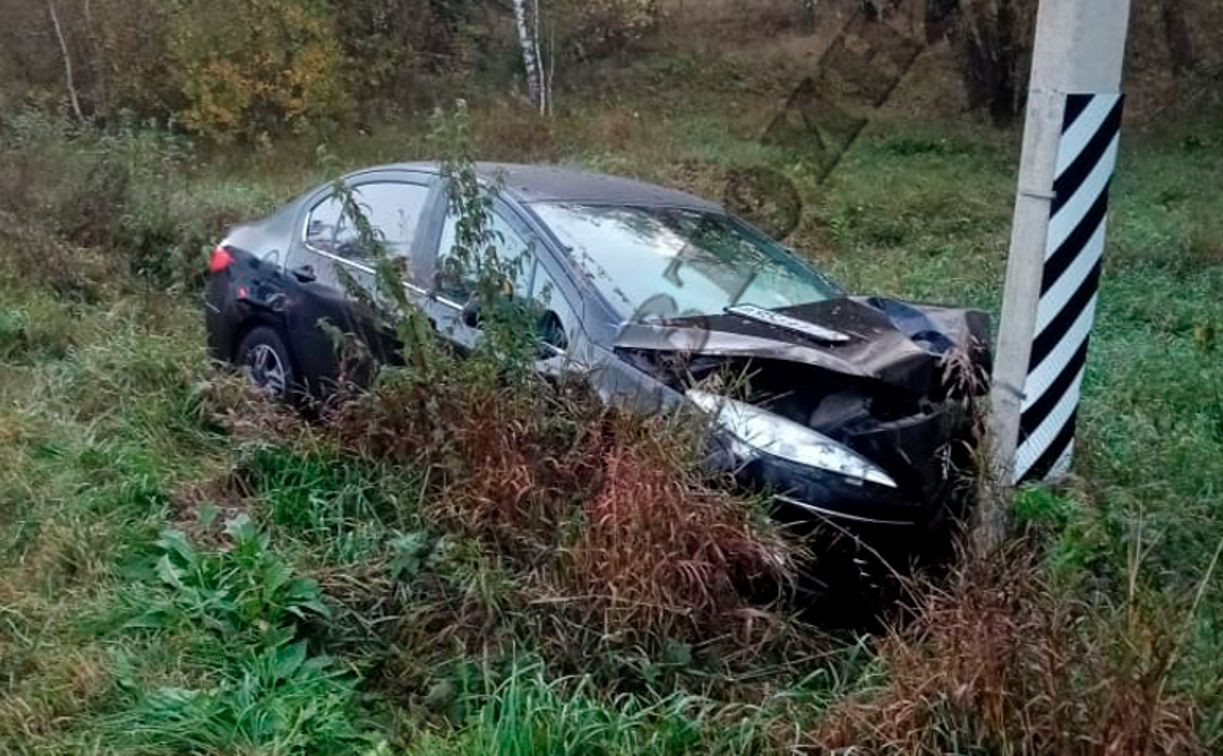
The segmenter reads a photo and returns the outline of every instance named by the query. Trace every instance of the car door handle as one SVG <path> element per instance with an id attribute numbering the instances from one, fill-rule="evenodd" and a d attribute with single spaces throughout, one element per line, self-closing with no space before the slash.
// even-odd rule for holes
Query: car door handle
<path id="1" fill-rule="evenodd" d="M 305 264 L 291 270 L 291 274 L 301 283 L 309 283 L 315 281 L 317 277 L 313 266 L 309 264 Z"/>

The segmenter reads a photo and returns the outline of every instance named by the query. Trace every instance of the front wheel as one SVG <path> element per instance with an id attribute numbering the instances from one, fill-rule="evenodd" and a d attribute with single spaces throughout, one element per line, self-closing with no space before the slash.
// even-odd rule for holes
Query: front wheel
<path id="1" fill-rule="evenodd" d="M 290 400 L 290 390 L 296 384 L 288 349 L 281 337 L 273 328 L 262 326 L 253 329 L 243 338 L 237 351 L 237 361 L 246 371 L 252 383 L 273 398 L 280 401 Z"/>

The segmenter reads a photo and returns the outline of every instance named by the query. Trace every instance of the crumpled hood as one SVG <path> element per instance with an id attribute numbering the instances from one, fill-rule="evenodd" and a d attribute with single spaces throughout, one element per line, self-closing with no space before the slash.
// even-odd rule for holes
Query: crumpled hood
<path id="1" fill-rule="evenodd" d="M 677 352 L 683 354 L 768 359 L 807 364 L 846 375 L 870 379 L 918 393 L 927 393 L 935 383 L 944 355 L 957 346 L 967 350 L 979 365 L 988 362 L 989 317 L 982 311 L 909 303 L 881 297 L 849 297 L 777 309 L 773 312 L 843 333 L 850 339 L 840 343 L 825 341 L 794 329 L 734 314 L 677 318 L 655 323 L 630 323 L 623 328 L 613 345 L 619 349 Z"/>

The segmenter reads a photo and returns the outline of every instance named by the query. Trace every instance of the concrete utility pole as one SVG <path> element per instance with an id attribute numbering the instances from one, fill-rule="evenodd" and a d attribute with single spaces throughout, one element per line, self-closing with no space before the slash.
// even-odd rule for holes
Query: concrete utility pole
<path id="1" fill-rule="evenodd" d="M 1103 249 L 1107 192 L 1116 157 L 1121 101 L 1119 94 L 1130 0 L 1040 0 L 1018 186 L 987 427 L 993 478 L 1004 490 L 1018 482 L 1061 474 L 1069 466 L 1083 366 L 1095 307 L 1100 258 Z M 1000 540 L 1005 527 L 1005 503 L 999 496 L 984 496 L 978 531 L 978 546 L 988 548 Z"/>

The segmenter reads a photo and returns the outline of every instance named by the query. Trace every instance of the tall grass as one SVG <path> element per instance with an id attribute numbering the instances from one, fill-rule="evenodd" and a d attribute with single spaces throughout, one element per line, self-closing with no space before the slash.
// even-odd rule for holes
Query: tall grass
<path id="1" fill-rule="evenodd" d="M 878 688 L 870 687 L 836 705 L 814 735 L 819 748 L 863 747 L 875 752 L 930 754 L 953 752 L 1028 753 L 1206 753 L 1196 730 L 1195 707 L 1189 698 L 1166 687 L 1179 641 L 1181 611 L 1151 596 L 1132 594 L 1119 606 L 1051 586 L 1026 544 L 1019 542 L 986 562 L 967 558 L 947 589 L 932 591 L 912 624 L 890 634 L 877 649 L 886 674 Z"/>
<path id="2" fill-rule="evenodd" d="M 1099 316 L 1086 379 L 1076 478 L 1021 495 L 1018 527 L 1030 544 L 1000 563 L 966 564 L 945 584 L 926 589 L 910 623 L 878 638 L 830 638 L 795 621 L 785 607 L 753 605 L 734 589 L 757 573 L 785 582 L 794 554 L 756 507 L 694 470 L 682 430 L 608 412 L 574 386 L 507 388 L 495 371 L 446 361 L 430 385 L 393 371 L 322 425 L 279 411 L 206 362 L 190 280 L 166 259 L 187 260 L 231 218 L 252 215 L 321 176 L 312 144 L 278 144 L 272 157 L 209 157 L 142 130 L 106 136 L 29 123 L 19 143 L 6 131 L 2 169 L 16 209 L 0 214 L 0 628 L 0 744 L 11 751 L 306 752 L 401 748 L 421 752 L 783 752 L 855 745 L 877 752 L 1215 752 L 1223 742 L 1219 576 L 1208 571 L 1223 521 L 1223 364 L 1219 360 L 1217 185 L 1221 139 L 1211 124 L 1184 135 L 1129 135 L 1116 189 Z M 705 99 L 672 95 L 646 126 L 597 100 L 554 119 L 543 136 L 505 139 L 475 111 L 475 141 L 503 152 L 602 166 L 716 194 L 726 167 L 762 160 L 794 177 L 808 206 L 795 240 L 858 289 L 996 308 L 1013 177 L 1013 144 L 961 124 L 945 128 L 894 120 L 875 124 L 826 185 L 811 185 L 789 155 L 756 145 L 747 126 L 727 133 Z M 413 129 L 390 127 L 333 148 L 344 165 L 421 154 L 427 145 Z M 82 187 L 109 189 L 94 165 L 132 162 L 106 216 L 80 202 Z"/>
<path id="3" fill-rule="evenodd" d="M 677 693 L 654 701 L 628 696 L 605 701 L 588 678 L 548 680 L 540 664 L 522 660 L 513 666 L 507 676 L 482 697 L 475 712 L 460 730 L 442 735 L 424 737 L 408 750 L 421 756 L 439 754 L 494 753 L 506 756 L 529 756 L 535 754 L 577 755 L 595 753 L 627 756 L 631 754 L 747 753 L 749 742 L 734 726 L 720 731 L 710 727 L 710 701 Z"/>

